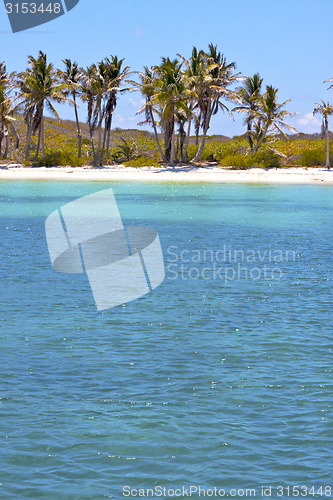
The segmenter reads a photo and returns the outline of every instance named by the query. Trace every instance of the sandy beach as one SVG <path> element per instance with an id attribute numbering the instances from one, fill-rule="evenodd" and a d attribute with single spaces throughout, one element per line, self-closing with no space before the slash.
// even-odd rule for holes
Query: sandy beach
<path id="1" fill-rule="evenodd" d="M 97 168 L 91 167 L 24 167 L 17 165 L 0 165 L 0 180 L 30 180 L 103 181 L 168 182 L 202 182 L 225 183 L 250 183 L 305 184 L 309 183 L 328 184 L 333 184 L 333 170 L 328 170 L 323 167 L 315 168 L 279 168 L 265 169 L 255 168 L 247 170 L 233 170 L 229 168 L 221 168 L 212 166 L 198 167 L 189 166 L 171 167 L 142 167 L 138 168 L 126 167 L 121 165 Z"/>

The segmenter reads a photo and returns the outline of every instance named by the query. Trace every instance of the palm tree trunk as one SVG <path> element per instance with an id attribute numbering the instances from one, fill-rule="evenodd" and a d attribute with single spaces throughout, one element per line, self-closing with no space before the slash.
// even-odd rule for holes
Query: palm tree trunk
<path id="1" fill-rule="evenodd" d="M 209 101 L 206 119 L 205 123 L 202 137 L 200 145 L 198 150 L 195 156 L 191 162 L 192 163 L 194 163 L 200 161 L 203 151 L 205 143 L 206 137 L 209 127 L 213 108 L 211 104 L 211 101 Z"/>
<path id="2" fill-rule="evenodd" d="M 17 152 L 17 148 L 15 148 L 15 147 L 10 139 L 9 138 L 10 143 L 13 148 L 13 153 L 15 157 L 16 162 L 19 163 L 20 163 L 21 160 L 20 159 L 18 156 Z"/>
<path id="3" fill-rule="evenodd" d="M 156 125 L 153 114 L 152 110 L 150 108 L 150 113 L 151 121 L 152 123 L 155 136 L 155 139 L 160 153 L 162 160 L 162 162 L 166 163 L 166 158 L 164 154 L 161 146 L 160 143 L 157 130 Z"/>
<path id="4" fill-rule="evenodd" d="M 99 112 L 100 117 L 98 125 L 98 142 L 97 153 L 95 157 L 95 166 L 99 166 L 101 165 L 101 161 L 102 145 L 102 121 L 103 123 L 101 110 L 100 108 L 100 114 Z"/>
<path id="5" fill-rule="evenodd" d="M 195 139 L 195 145 L 198 146 L 199 142 L 199 138 L 200 122 L 200 117 L 198 117 L 199 122 L 196 125 L 195 132 L 196 130 Z"/>
<path id="6" fill-rule="evenodd" d="M 192 121 L 192 116 L 189 117 L 189 118 L 187 134 L 186 139 L 185 145 L 184 158 L 187 163 L 188 161 L 188 150 L 190 138 L 191 127 Z M 192 109 L 191 110 L 192 112 Z"/>
<path id="7" fill-rule="evenodd" d="M 180 149 L 179 137 L 175 138 L 175 144 L 174 157 L 175 165 L 179 164 L 178 163 L 178 156 Z"/>
<path id="8" fill-rule="evenodd" d="M 170 167 L 171 165 L 174 169 L 175 161 L 175 151 L 174 136 L 174 132 L 172 132 L 171 141 L 171 146 L 170 163 Z"/>
<path id="9" fill-rule="evenodd" d="M 94 161 L 95 161 L 96 152 L 95 148 L 94 139 L 92 135 L 91 138 L 91 142 L 92 150 Z"/>
<path id="10" fill-rule="evenodd" d="M 25 149 L 25 160 L 28 160 L 29 156 L 30 141 L 32 132 L 32 120 L 31 118 L 27 126 L 27 133 Z"/>
<path id="11" fill-rule="evenodd" d="M 247 127 L 248 135 L 248 140 L 250 148 L 251 153 L 253 150 L 254 145 L 253 143 L 253 139 L 250 132 L 252 131 L 252 128 L 251 123 L 248 123 Z"/>
<path id="12" fill-rule="evenodd" d="M 7 158 L 8 154 L 8 133 L 5 137 L 5 147 L 4 156 L 3 156 L 5 160 Z"/>
<path id="13" fill-rule="evenodd" d="M 111 131 L 112 118 L 112 114 L 111 113 L 110 120 L 110 125 L 108 129 L 107 137 L 106 148 L 106 154 L 110 153 L 109 152 L 110 147 Z"/>
<path id="14" fill-rule="evenodd" d="M 82 154 L 82 141 L 81 132 L 78 114 L 76 100 L 75 92 L 74 91 L 73 96 L 74 106 L 76 122 L 77 127 L 78 145 L 78 158 L 81 158 Z"/>
<path id="15" fill-rule="evenodd" d="M 41 148 L 42 158 L 45 158 L 45 140 L 44 123 L 44 118 L 42 115 L 41 122 Z"/>
<path id="16" fill-rule="evenodd" d="M 167 162 L 170 162 L 171 157 L 172 139 L 172 135 L 174 131 L 174 125 L 173 121 L 169 119 L 166 123 L 164 127 L 164 141 L 165 157 Z"/>
<path id="17" fill-rule="evenodd" d="M 99 103 L 98 116 L 98 123 L 97 128 L 98 136 L 97 153 L 95 154 L 94 161 L 94 166 L 100 166 L 101 164 L 101 158 L 102 138 L 102 128 L 103 118 L 102 114 L 101 103 Z"/>
<path id="18" fill-rule="evenodd" d="M 180 152 L 181 162 L 184 163 L 185 163 L 185 159 L 184 144 L 187 136 L 185 131 L 184 128 L 184 123 L 181 123 L 180 128 L 180 132 L 179 130 L 180 135 L 179 142 L 180 148 L 179 146 Z"/>
<path id="19" fill-rule="evenodd" d="M 102 155 L 102 159 L 104 155 L 104 152 L 106 144 L 108 132 L 107 129 L 107 117 L 105 117 L 104 124 L 104 131 L 103 138 Z"/>
<path id="20" fill-rule="evenodd" d="M 329 142 L 329 133 L 328 122 L 327 117 L 325 121 L 326 137 L 326 168 L 329 169 L 330 169 L 330 159 Z"/>
<path id="21" fill-rule="evenodd" d="M 267 122 L 260 138 L 254 148 L 252 152 L 254 153 L 258 151 L 258 150 L 265 138 L 267 134 L 269 128 L 271 124 L 270 122 Z"/>
<path id="22" fill-rule="evenodd" d="M 256 153 L 261 145 L 267 134 L 268 128 L 269 127 L 266 127 L 262 134 L 261 138 L 260 138 L 255 146 L 252 151 L 254 153 Z"/>
<path id="23" fill-rule="evenodd" d="M 41 141 L 42 129 L 42 121 L 41 121 L 38 128 L 38 138 L 36 150 L 35 155 L 35 159 L 36 161 L 39 155 Z"/>
<path id="24" fill-rule="evenodd" d="M 102 142 L 102 128 L 100 123 L 98 126 L 98 137 L 97 152 L 95 156 L 94 165 L 95 167 L 100 166 L 100 158 Z"/>
<path id="25" fill-rule="evenodd" d="M 104 128 L 104 133 L 101 132 L 101 135 L 103 135 L 102 147 L 101 148 L 99 156 L 99 165 L 101 166 L 103 165 L 105 149 L 105 145 L 106 135 L 105 130 Z"/>
<path id="26" fill-rule="evenodd" d="M 94 143 L 94 141 L 92 129 L 90 123 L 89 126 L 89 132 L 91 144 L 92 150 L 92 152 L 94 160 L 95 162 L 95 157 L 96 153 Z"/>

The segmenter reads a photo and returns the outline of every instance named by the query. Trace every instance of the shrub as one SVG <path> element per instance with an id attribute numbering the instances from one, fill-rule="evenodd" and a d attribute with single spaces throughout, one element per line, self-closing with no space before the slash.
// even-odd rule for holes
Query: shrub
<path id="1" fill-rule="evenodd" d="M 160 163 L 158 162 L 156 158 L 148 158 L 144 156 L 140 156 L 139 158 L 135 159 L 133 159 L 125 163 L 125 166 L 134 167 L 152 167 L 150 166 L 157 167 L 161 167 Z"/>
<path id="2" fill-rule="evenodd" d="M 189 144 L 188 149 L 188 160 L 191 161 L 195 156 L 197 152 L 198 148 L 198 146 L 194 144 Z"/>
<path id="3" fill-rule="evenodd" d="M 276 152 L 269 148 L 263 148 L 251 155 L 249 155 L 249 163 L 252 166 L 257 166 L 260 168 L 277 168 L 281 166 L 280 159 L 279 155 Z"/>
<path id="4" fill-rule="evenodd" d="M 236 156 L 245 153 L 247 149 L 245 141 L 233 140 L 230 141 L 215 141 L 209 142 L 205 145 L 204 150 L 202 156 L 202 161 L 209 161 L 218 162 L 223 159 L 229 156 Z"/>
<path id="5" fill-rule="evenodd" d="M 304 166 L 314 166 L 325 165 L 325 154 L 322 150 L 318 148 L 319 149 L 309 150 L 311 149 L 306 149 L 301 152 L 301 164 Z"/>
<path id="6" fill-rule="evenodd" d="M 147 138 L 143 133 L 141 134 L 137 140 L 137 150 L 139 154 L 146 155 L 159 155 L 159 151 L 156 143 L 154 139 Z M 160 142 L 163 149 L 163 141 L 161 140 Z"/>
<path id="7" fill-rule="evenodd" d="M 75 167 L 76 166 L 80 166 L 85 164 L 85 160 L 82 158 L 80 158 L 71 151 L 67 150 L 46 149 L 44 158 L 40 157 L 36 160 L 33 160 L 32 163 L 33 166 L 71 166 Z"/>
<path id="8" fill-rule="evenodd" d="M 112 155 L 112 158 L 116 161 L 129 161 L 133 159 L 137 156 L 137 148 L 135 140 L 131 142 L 126 140 L 122 137 L 119 138 L 122 142 L 117 145 L 116 149 Z"/>
<path id="9" fill-rule="evenodd" d="M 229 166 L 238 168 L 243 169 L 256 167 L 263 168 L 280 167 L 280 159 L 278 154 L 272 150 L 268 148 L 261 148 L 257 153 L 247 155 L 243 154 L 234 154 L 226 156 L 220 160 L 219 165 L 222 166 Z"/>
<path id="10" fill-rule="evenodd" d="M 220 167 L 221 166 L 226 166 L 233 167 L 241 169 L 245 169 L 250 168 L 248 160 L 248 157 L 245 155 L 229 155 L 225 157 L 219 162 Z"/>
<path id="11" fill-rule="evenodd" d="M 326 147 L 324 148 L 308 149 L 304 149 L 301 153 L 301 164 L 304 166 L 325 166 L 326 162 Z M 330 164 L 333 160 L 333 145 L 330 145 Z"/>
<path id="12" fill-rule="evenodd" d="M 117 163 L 121 163 L 120 154 L 117 147 L 113 146 L 114 147 L 110 147 L 109 152 L 108 154 L 105 154 L 103 163 L 107 165 L 110 164 Z"/>
<path id="13" fill-rule="evenodd" d="M 207 140 L 201 158 L 201 162 L 218 162 L 226 157 L 231 156 L 236 156 L 245 152 L 247 148 L 246 147 L 246 142 L 237 140 L 225 141 L 217 140 L 211 141 Z M 190 144 L 188 148 L 188 156 L 189 160 L 193 159 L 199 147 L 194 144 Z"/>

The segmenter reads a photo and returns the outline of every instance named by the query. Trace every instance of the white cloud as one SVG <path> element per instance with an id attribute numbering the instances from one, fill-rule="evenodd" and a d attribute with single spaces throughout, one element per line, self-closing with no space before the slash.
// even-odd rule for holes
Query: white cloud
<path id="1" fill-rule="evenodd" d="M 137 27 L 134 32 L 134 36 L 139 37 L 141 37 L 143 34 L 143 30 L 142 32 L 141 28 Z"/>
<path id="2" fill-rule="evenodd" d="M 320 132 L 321 125 L 321 121 L 310 112 L 311 113 L 306 113 L 303 117 L 298 119 L 297 123 L 297 127 L 298 131 L 307 133 Z"/>
<path id="3" fill-rule="evenodd" d="M 118 114 L 117 114 L 115 118 L 116 118 L 116 123 L 124 123 L 126 121 L 125 118 Z"/>
<path id="4" fill-rule="evenodd" d="M 128 97 L 128 101 L 135 110 L 137 111 L 145 104 L 145 100 L 142 98 L 140 98 L 136 99 L 132 97 Z"/>
<path id="5" fill-rule="evenodd" d="M 114 122 L 113 124 L 114 128 L 119 127 L 124 129 L 129 128 L 133 128 L 133 123 L 136 126 L 139 118 L 135 117 L 126 116 L 118 114 L 115 117 Z"/>

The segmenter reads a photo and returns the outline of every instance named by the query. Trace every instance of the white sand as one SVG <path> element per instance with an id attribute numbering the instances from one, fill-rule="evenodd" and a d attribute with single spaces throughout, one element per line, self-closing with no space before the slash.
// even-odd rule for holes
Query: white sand
<path id="1" fill-rule="evenodd" d="M 333 170 L 328 170 L 322 167 L 318 168 L 283 168 L 266 170 L 258 168 L 246 170 L 231 170 L 230 168 L 185 166 L 172 168 L 173 167 L 146 167 L 134 168 L 120 165 L 100 168 L 86 167 L 25 167 L 13 165 L 0 165 L 0 179 L 7 180 L 28 180 L 105 181 L 170 182 L 208 182 L 231 183 L 288 183 L 292 184 L 319 183 L 333 183 Z"/>

